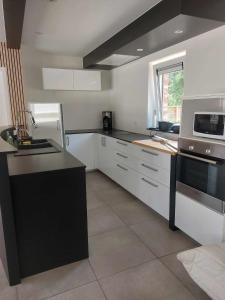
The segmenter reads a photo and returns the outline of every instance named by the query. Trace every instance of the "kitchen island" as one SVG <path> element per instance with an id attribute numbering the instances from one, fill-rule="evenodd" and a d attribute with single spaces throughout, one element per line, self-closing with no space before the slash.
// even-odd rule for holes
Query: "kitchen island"
<path id="1" fill-rule="evenodd" d="M 87 211 L 86 206 L 86 196 L 85 165 L 83 164 L 54 142 L 49 140 L 56 150 L 54 153 L 47 153 L 38 154 L 36 149 L 24 155 L 12 146 L 7 143 L 1 137 L 0 142 L 1 168 L 0 184 L 1 192 L 1 208 L 0 237 L 1 249 L 0 256 L 11 285 L 19 284 L 22 278 L 42 272 L 53 268 L 77 261 L 88 257 Z M 1 136 L 5 137 L 3 130 Z"/>

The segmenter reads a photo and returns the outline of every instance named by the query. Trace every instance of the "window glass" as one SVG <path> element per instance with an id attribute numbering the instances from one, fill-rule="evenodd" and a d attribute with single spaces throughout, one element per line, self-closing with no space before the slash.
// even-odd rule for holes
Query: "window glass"
<path id="1" fill-rule="evenodd" d="M 181 119 L 181 113 L 182 99 L 184 88 L 184 79 L 183 64 L 176 65 L 156 70 L 157 77 L 158 101 L 158 106 L 159 110 L 158 114 L 159 116 L 159 120 L 164 121 L 168 121 L 174 123 L 180 123 Z"/>

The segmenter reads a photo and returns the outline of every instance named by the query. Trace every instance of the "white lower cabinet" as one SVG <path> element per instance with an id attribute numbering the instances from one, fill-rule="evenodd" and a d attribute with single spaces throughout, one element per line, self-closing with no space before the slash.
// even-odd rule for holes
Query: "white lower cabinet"
<path id="1" fill-rule="evenodd" d="M 167 219 L 169 219 L 169 188 L 156 181 L 155 181 L 148 177 L 141 174 L 139 174 L 138 179 L 138 192 L 139 196 L 138 198 L 143 201 L 143 202 L 161 215 Z"/>
<path id="2" fill-rule="evenodd" d="M 168 169 L 168 166 L 170 162 L 170 155 L 162 154 L 154 150 L 154 154 L 150 154 L 142 151 L 138 151 L 136 145 L 99 134 L 86 133 L 84 134 L 75 134 L 66 136 L 67 146 L 67 150 L 87 166 L 86 170 L 98 169 L 154 210 L 167 219 L 169 218 L 169 189 L 170 173 Z M 162 157 L 163 166 L 166 166 L 166 168 L 161 167 L 159 163 L 159 158 Z M 157 161 L 153 161 L 155 157 Z"/>
<path id="3" fill-rule="evenodd" d="M 120 185 L 128 191 L 137 197 L 138 197 L 137 189 L 138 181 L 138 173 L 133 170 L 127 166 L 122 164 L 118 162 L 114 162 L 114 168 L 113 179 Z"/>
<path id="4" fill-rule="evenodd" d="M 94 133 L 86 133 L 82 134 L 72 134 L 66 135 L 66 148 L 68 152 L 69 152 L 78 159 L 85 165 L 86 165 L 86 170 L 92 170 L 97 168 L 97 142 L 96 137 L 98 136 Z"/>
<path id="5" fill-rule="evenodd" d="M 176 212 L 175 225 L 180 229 L 197 241 L 203 245 L 211 244 L 220 243 L 224 241 L 224 215 L 218 213 L 189 198 L 181 193 L 177 192 L 176 195 Z"/>
<path id="6" fill-rule="evenodd" d="M 97 135 L 97 142 L 98 146 L 97 147 L 98 155 L 98 159 L 97 168 L 102 172 L 111 178 L 112 178 L 113 170 L 112 151 L 111 142 L 111 138 L 101 135 Z"/>

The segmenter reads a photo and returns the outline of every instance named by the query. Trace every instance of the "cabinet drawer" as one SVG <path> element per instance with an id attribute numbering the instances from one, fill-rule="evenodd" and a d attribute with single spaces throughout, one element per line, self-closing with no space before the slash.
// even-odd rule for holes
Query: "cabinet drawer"
<path id="1" fill-rule="evenodd" d="M 122 152 L 127 154 L 130 153 L 130 149 L 131 145 L 129 142 L 121 141 L 123 140 L 113 139 L 113 145 L 114 149 L 119 150 L 117 151 L 122 151 Z"/>
<path id="2" fill-rule="evenodd" d="M 137 188 L 138 176 L 137 172 L 136 172 L 127 166 L 121 163 L 116 162 L 114 161 L 113 171 L 113 175 L 112 177 L 114 180 L 115 181 L 125 189 L 134 195 L 137 196 Z"/>
<path id="3" fill-rule="evenodd" d="M 114 152 L 113 159 L 118 162 L 124 164 L 129 167 L 136 171 L 157 181 L 169 187 L 170 185 L 170 171 L 166 169 L 162 169 L 161 167 L 154 164 L 149 160 L 141 160 L 134 156 L 129 153 L 125 153 L 121 151 L 115 149 Z"/>
<path id="4" fill-rule="evenodd" d="M 141 176 L 143 175 L 139 174 L 138 181 L 138 198 L 154 210 L 167 219 L 169 219 L 169 188 L 157 182 L 146 176 Z"/>
<path id="5" fill-rule="evenodd" d="M 178 192 L 176 194 L 176 208 L 175 225 L 195 240 L 201 244 L 211 244 L 220 243 L 224 241 L 224 216 L 208 208 L 186 196 Z"/>
<path id="6" fill-rule="evenodd" d="M 152 165 L 159 166 L 162 168 L 169 170 L 170 168 L 171 155 L 152 149 L 147 147 L 142 147 L 134 145 L 131 145 L 130 150 L 134 156 L 141 160 L 149 161 Z"/>
<path id="7" fill-rule="evenodd" d="M 128 152 L 128 153 L 120 151 L 121 150 L 114 149 L 114 154 L 113 156 L 114 160 L 120 163 L 124 164 L 129 167 L 135 170 L 139 169 L 138 168 L 138 160 L 134 157 Z"/>
<path id="8" fill-rule="evenodd" d="M 159 166 L 157 166 L 146 160 L 138 160 L 138 167 L 137 171 L 152 179 L 165 185 L 169 187 L 170 185 L 170 171 L 166 169 L 163 169 Z"/>

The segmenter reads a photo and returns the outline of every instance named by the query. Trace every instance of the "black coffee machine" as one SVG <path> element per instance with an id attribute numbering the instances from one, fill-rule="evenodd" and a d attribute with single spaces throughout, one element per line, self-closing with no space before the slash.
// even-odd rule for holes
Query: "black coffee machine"
<path id="1" fill-rule="evenodd" d="M 112 112 L 110 111 L 104 111 L 103 113 L 102 111 L 103 125 L 103 130 L 108 131 L 112 130 Z"/>

